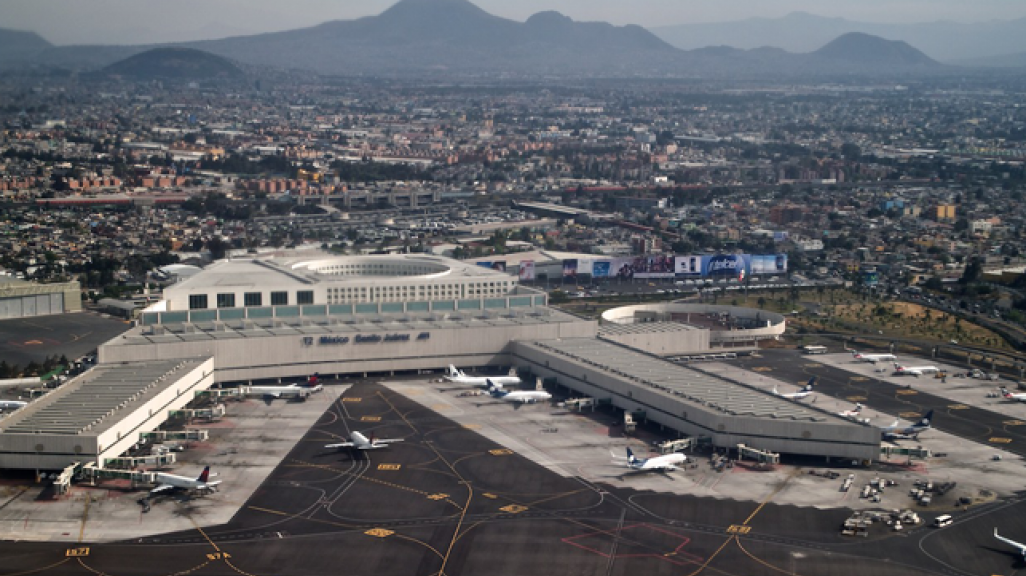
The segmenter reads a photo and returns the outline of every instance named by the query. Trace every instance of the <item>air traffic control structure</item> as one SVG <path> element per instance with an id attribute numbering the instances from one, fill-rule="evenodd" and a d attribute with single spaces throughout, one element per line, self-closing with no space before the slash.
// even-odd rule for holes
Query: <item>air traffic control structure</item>
<path id="1" fill-rule="evenodd" d="M 195 398 L 197 391 L 208 389 L 213 384 L 214 360 L 209 357 L 100 365 L 26 407 L 0 420 L 0 469 L 60 470 L 76 462 L 83 464 L 93 462 L 102 469 L 106 461 L 117 458 L 140 440 L 142 434 L 154 431 L 168 419 L 169 412 L 180 409 Z"/>
<path id="2" fill-rule="evenodd" d="M 880 449 L 879 429 L 866 424 L 853 422 L 830 413 L 658 358 L 614 343 L 592 338 L 573 338 L 556 340 L 515 342 L 513 354 L 517 364 L 530 366 L 532 373 L 599 400 L 607 400 L 627 413 L 642 414 L 648 420 L 692 437 L 708 437 L 715 447 L 732 448 L 744 444 L 779 453 L 868 461 L 878 458 Z"/>

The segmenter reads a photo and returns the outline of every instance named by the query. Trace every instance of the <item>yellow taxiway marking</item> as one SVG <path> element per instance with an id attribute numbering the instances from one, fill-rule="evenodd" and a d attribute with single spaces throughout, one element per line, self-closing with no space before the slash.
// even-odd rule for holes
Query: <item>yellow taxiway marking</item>
<path id="1" fill-rule="evenodd" d="M 755 372 L 771 372 L 773 369 L 770 367 L 753 367 L 751 370 Z"/>
<path id="2" fill-rule="evenodd" d="M 850 378 L 851 381 L 860 382 L 868 381 L 869 379 L 868 377 L 862 376 L 856 376 Z"/>
<path id="3" fill-rule="evenodd" d="M 344 402 L 351 403 L 355 403 L 362 402 L 362 398 L 358 397 L 346 397 L 341 399 Z"/>
<path id="4" fill-rule="evenodd" d="M 495 449 L 489 450 L 489 454 L 496 456 L 507 456 L 513 454 L 513 450 L 502 448 L 504 449 Z"/>
<path id="5" fill-rule="evenodd" d="M 490 493 L 483 493 L 482 496 L 488 498 L 492 499 L 496 499 L 497 497 L 497 495 Z"/>
<path id="6" fill-rule="evenodd" d="M 515 504 L 511 504 L 500 508 L 501 511 L 513 514 L 516 514 L 527 510 L 528 507 Z"/>
<path id="7" fill-rule="evenodd" d="M 401 464 L 387 464 L 383 463 L 378 465 L 377 468 L 379 470 L 386 470 L 393 471 L 401 469 Z"/>
<path id="8" fill-rule="evenodd" d="M 311 522 L 346 528 L 358 528 L 361 526 L 324 520 L 302 517 L 295 513 L 291 513 L 258 507 L 248 506 L 249 509 L 270 514 L 308 521 Z"/>
<path id="9" fill-rule="evenodd" d="M 748 534 L 751 530 L 751 526 L 743 525 L 731 525 L 726 530 L 728 534 Z"/>
<path id="10" fill-rule="evenodd" d="M 915 390 L 905 389 L 901 389 L 896 391 L 897 396 L 898 395 L 914 395 L 919 393 Z"/>
<path id="11" fill-rule="evenodd" d="M 902 418 L 908 419 L 912 419 L 919 418 L 920 416 L 920 412 L 902 412 L 898 414 Z"/>
<path id="12" fill-rule="evenodd" d="M 24 342 L 24 345 L 39 345 L 43 344 L 43 342 L 38 340 L 32 340 Z"/>
<path id="13" fill-rule="evenodd" d="M 1017 426 L 1026 425 L 1026 421 L 1020 420 L 1007 420 L 1003 422 L 1003 425 L 1008 426 Z"/>
<path id="14" fill-rule="evenodd" d="M 859 396 L 855 395 L 857 396 L 849 396 L 846 398 L 848 401 L 855 402 L 862 402 L 867 400 L 867 396 Z"/>
<path id="15" fill-rule="evenodd" d="M 948 409 L 953 410 L 966 410 L 970 407 L 964 404 L 954 404 L 948 406 Z"/>
<path id="16" fill-rule="evenodd" d="M 231 558 L 232 557 L 229 553 L 223 552 L 217 552 L 215 553 L 207 553 L 206 556 L 209 561 L 217 561 Z"/>
<path id="17" fill-rule="evenodd" d="M 989 439 L 989 442 L 994 443 L 1004 444 L 1008 444 L 1012 443 L 1012 439 L 1004 437 L 993 437 Z"/>
<path id="18" fill-rule="evenodd" d="M 818 363 L 809 363 L 804 365 L 805 368 L 820 368 L 824 365 L 822 365 Z"/>
<path id="19" fill-rule="evenodd" d="M 481 426 L 480 424 L 472 423 L 468 423 L 463 425 L 463 428 L 469 430 L 475 430 L 480 428 Z"/>
<path id="20" fill-rule="evenodd" d="M 437 494 L 432 494 L 426 497 L 429 499 L 434 500 L 443 500 L 450 497 L 450 495 L 449 494 L 439 493 L 435 493 Z"/>
<path id="21" fill-rule="evenodd" d="M 90 547 L 79 547 L 77 548 L 70 548 L 66 550 L 65 557 L 85 557 L 89 556 L 90 552 Z"/>
<path id="22" fill-rule="evenodd" d="M 363 416 L 359 419 L 364 422 L 377 422 L 381 421 L 381 417 L 379 416 Z"/>
<path id="23" fill-rule="evenodd" d="M 367 535 L 376 537 L 380 538 L 384 538 L 393 535 L 394 531 L 389 530 L 380 528 L 375 528 L 363 532 Z"/>

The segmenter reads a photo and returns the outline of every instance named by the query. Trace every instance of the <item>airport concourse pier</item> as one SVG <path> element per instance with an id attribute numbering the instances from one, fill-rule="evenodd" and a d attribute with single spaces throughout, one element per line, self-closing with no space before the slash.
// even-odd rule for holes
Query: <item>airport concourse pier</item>
<path id="1" fill-rule="evenodd" d="M 197 391 L 208 389 L 213 383 L 214 361 L 212 357 L 108 364 L 98 366 L 26 407 L 0 419 L 0 469 L 59 470 L 75 463 L 95 462 L 98 467 L 103 467 L 106 460 L 118 457 L 140 441 L 140 434 L 155 430 L 168 419 L 169 412 L 180 409 L 194 399 Z"/>
<path id="2" fill-rule="evenodd" d="M 527 366 L 538 376 L 552 378 L 570 389 L 598 400 L 607 400 L 625 412 L 642 413 L 646 419 L 690 436 L 710 438 L 713 446 L 733 449 L 739 444 L 783 454 L 819 456 L 871 462 L 880 456 L 880 433 L 876 427 L 851 421 L 828 412 L 682 366 L 614 343 L 592 338 L 515 341 L 513 354 L 517 365 Z"/>

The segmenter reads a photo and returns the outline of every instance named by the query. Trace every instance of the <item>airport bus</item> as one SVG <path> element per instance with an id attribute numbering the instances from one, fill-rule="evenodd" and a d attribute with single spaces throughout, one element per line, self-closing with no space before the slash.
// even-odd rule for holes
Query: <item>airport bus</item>
<path id="1" fill-rule="evenodd" d="M 803 347 L 803 352 L 806 354 L 826 354 L 828 350 L 827 351 L 827 347 L 818 345 L 808 345 Z"/>
<path id="2" fill-rule="evenodd" d="M 953 521 L 952 516 L 948 515 L 942 515 L 937 517 L 934 522 L 934 526 L 939 528 L 944 527 L 950 525 Z"/>

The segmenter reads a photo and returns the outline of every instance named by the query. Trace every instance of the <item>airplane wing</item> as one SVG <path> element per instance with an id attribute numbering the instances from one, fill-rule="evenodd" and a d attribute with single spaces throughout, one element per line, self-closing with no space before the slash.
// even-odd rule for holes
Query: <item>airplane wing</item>
<path id="1" fill-rule="evenodd" d="M 1020 553 L 1026 556 L 1026 544 L 1023 544 L 999 535 L 996 527 L 994 533 L 995 538 L 1002 542 L 1007 544 L 1018 549 Z"/>
<path id="2" fill-rule="evenodd" d="M 356 444 L 352 442 L 344 442 L 341 443 L 325 445 L 325 448 L 341 448 L 354 447 Z"/>
<path id="3" fill-rule="evenodd" d="M 161 484 L 151 490 L 149 494 L 159 494 L 175 490 L 175 486 L 168 484 Z"/>
<path id="4" fill-rule="evenodd" d="M 376 444 L 388 444 L 393 443 L 402 442 L 405 440 L 403 439 L 374 439 L 373 443 Z"/>

